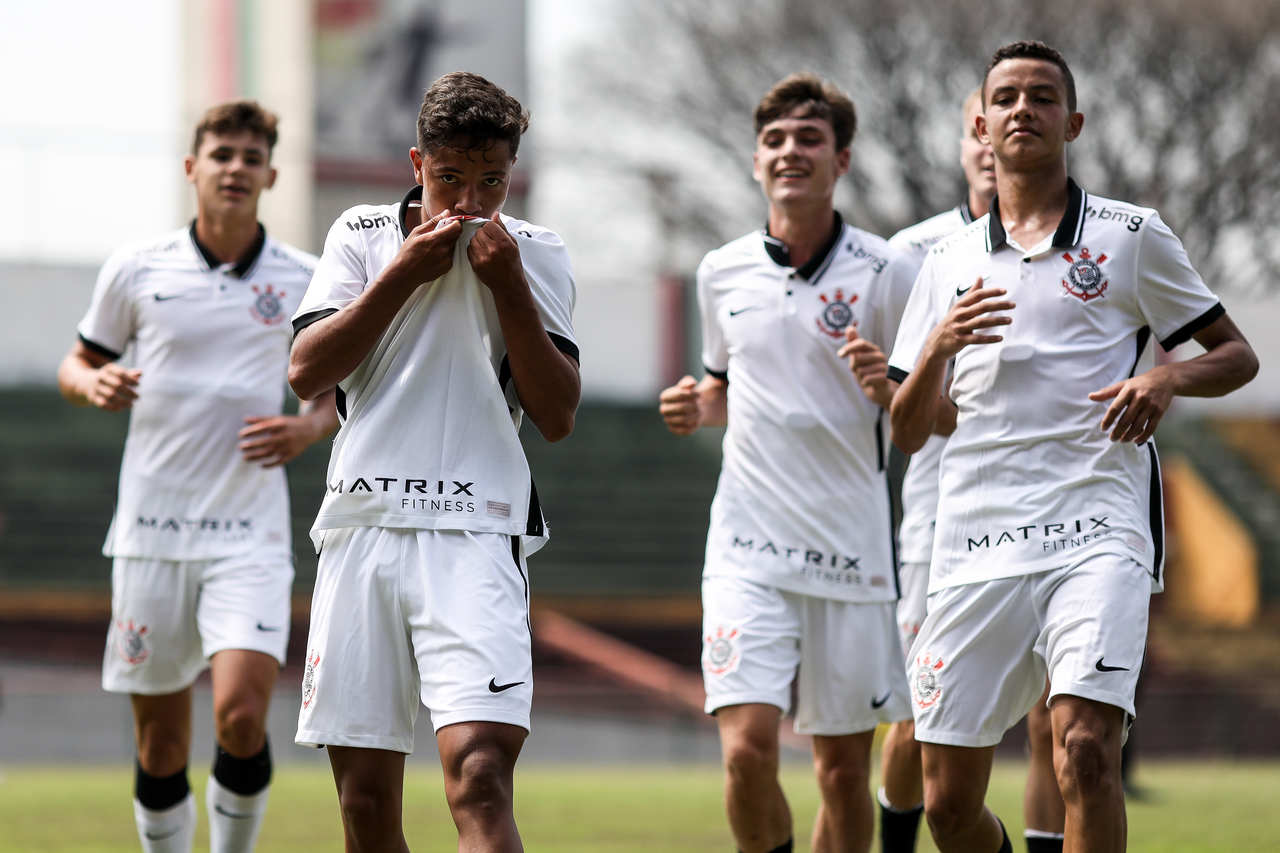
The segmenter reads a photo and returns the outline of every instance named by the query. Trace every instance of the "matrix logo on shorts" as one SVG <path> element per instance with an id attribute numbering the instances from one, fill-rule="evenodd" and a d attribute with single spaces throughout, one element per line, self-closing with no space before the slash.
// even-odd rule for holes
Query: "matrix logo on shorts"
<path id="1" fill-rule="evenodd" d="M 307 709 L 314 699 L 316 688 L 316 670 L 320 661 L 319 654 L 313 650 L 309 650 L 307 657 L 302 686 L 302 707 Z"/>
<path id="2" fill-rule="evenodd" d="M 945 665 L 941 658 L 934 660 L 930 652 L 916 658 L 916 670 L 912 682 L 913 696 L 918 707 L 922 709 L 928 708 L 936 704 L 940 699 L 943 691 L 940 682 L 939 673 Z"/>
<path id="3" fill-rule="evenodd" d="M 704 637 L 703 665 L 706 672 L 716 676 L 722 676 L 736 671 L 740 663 L 740 632 L 737 627 L 731 628 L 721 625 Z"/>
<path id="4" fill-rule="evenodd" d="M 150 652 L 146 638 L 149 629 L 144 625 L 136 625 L 132 619 L 125 622 L 116 621 L 116 627 L 118 632 L 116 644 L 117 653 L 127 664 L 136 665 L 141 663 L 149 657 Z"/>
<path id="5" fill-rule="evenodd" d="M 264 290 L 260 290 L 255 284 L 252 289 L 257 296 L 250 310 L 251 315 L 260 322 L 268 326 L 276 325 L 283 321 L 284 317 L 281 299 L 286 295 L 284 291 L 275 292 L 272 285 L 267 284 Z"/>
<path id="6" fill-rule="evenodd" d="M 852 306 L 858 299 L 857 294 L 851 294 L 847 301 L 842 289 L 838 288 L 829 296 L 825 294 L 820 294 L 819 299 L 825 306 L 815 321 L 818 329 L 828 336 L 834 338 L 839 338 L 843 336 L 845 328 L 855 321 Z"/>

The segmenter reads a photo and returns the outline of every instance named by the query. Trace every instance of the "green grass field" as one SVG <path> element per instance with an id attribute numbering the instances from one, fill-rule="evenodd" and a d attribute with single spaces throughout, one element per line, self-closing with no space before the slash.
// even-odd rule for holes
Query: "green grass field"
<path id="1" fill-rule="evenodd" d="M 733 849 L 721 809 L 719 768 L 704 766 L 609 768 L 533 766 L 518 771 L 517 814 L 527 850 L 572 853 L 591 851 L 729 851 Z M 1140 769 L 1140 781 L 1152 793 L 1148 801 L 1129 804 L 1131 851 L 1192 853 L 1280 850 L 1280 817 L 1274 809 L 1280 790 L 1280 765 L 1257 763 L 1148 763 Z M 127 798 L 132 775 L 126 766 L 99 768 L 36 768 L 18 765 L 0 769 L 0 851 L 93 851 L 97 853 L 133 853 L 138 847 Z M 277 772 L 270 810 L 259 844 L 259 851 L 341 851 L 342 845 L 332 780 L 324 769 L 286 767 Z M 406 826 L 410 846 L 416 851 L 454 851 L 455 838 L 437 773 L 413 767 L 406 781 Z M 1020 796 L 1023 768 L 1019 763 L 1001 763 L 994 772 L 989 802 L 1014 833 L 1021 833 Z M 816 809 L 816 788 L 804 765 L 787 765 L 784 780 L 802 842 Z M 208 850 L 202 807 L 196 850 Z M 202 805 L 203 778 L 192 778 Z M 919 850 L 935 850 L 926 839 Z"/>

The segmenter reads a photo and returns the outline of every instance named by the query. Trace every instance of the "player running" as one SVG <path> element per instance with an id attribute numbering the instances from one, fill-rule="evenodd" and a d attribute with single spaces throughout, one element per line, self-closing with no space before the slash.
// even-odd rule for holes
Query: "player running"
<path id="1" fill-rule="evenodd" d="M 1154 210 L 1086 194 L 1066 175 L 1066 147 L 1083 129 L 1069 67 L 1058 52 L 1038 42 L 1016 42 L 996 50 L 985 75 L 978 137 L 991 143 L 997 162 L 997 193 L 988 216 L 936 244 L 923 265 L 890 360 L 891 373 L 903 382 L 891 406 L 894 441 L 907 453 L 922 447 L 941 412 L 954 405 L 957 423 L 943 453 L 928 612 L 909 661 L 917 739 L 922 742 L 926 816 L 941 851 L 1012 851 L 1001 824 L 983 805 L 994 746 L 1041 694 L 1047 673 L 1057 778 L 1066 808 L 1064 850 L 1100 853 L 1125 849 L 1126 825 L 1119 768 L 1121 745 L 1145 644 L 1149 596 L 1162 585 L 1163 531 L 1158 460 L 1151 437 L 1174 395 L 1215 396 L 1229 393 L 1254 377 L 1258 362 L 1247 342 L 1189 263 L 1183 247 Z M 1167 350 L 1193 337 L 1207 351 L 1194 359 L 1151 367 L 1151 337 Z M 948 396 L 942 397 L 944 373 L 955 360 Z"/>
<path id="2" fill-rule="evenodd" d="M 481 76 L 459 72 L 441 77 L 425 92 L 410 160 L 417 185 L 397 204 L 356 206 L 333 223 L 311 287 L 294 318 L 295 338 L 289 381 L 304 400 L 336 382 L 342 426 L 334 443 L 325 498 L 311 535 L 320 552 L 297 742 L 328 746 L 349 850 L 405 851 L 402 823 L 403 772 L 420 700 L 430 711 L 445 777 L 445 792 L 463 850 L 521 850 L 513 812 L 513 769 L 529 727 L 532 680 L 526 558 L 547 534 L 517 431 L 525 412 L 548 441 L 569 435 L 580 393 L 578 354 L 571 321 L 575 292 L 565 248 L 557 234 L 500 213 L 528 116 L 516 100 Z"/>
<path id="3" fill-rule="evenodd" d="M 849 328 L 884 349 L 892 341 L 913 280 L 913 265 L 879 238 L 846 224 L 832 206 L 836 181 L 848 171 L 856 119 L 849 96 L 814 75 L 798 74 L 783 79 L 766 94 L 755 111 L 754 174 L 768 201 L 767 226 L 707 254 L 697 272 L 706 376 L 699 382 L 688 376 L 660 394 L 660 410 L 670 431 L 680 435 L 727 423 L 722 471 L 711 511 L 702 588 L 706 709 L 718 722 L 726 774 L 726 807 L 735 841 L 747 853 L 792 850 L 792 819 L 778 779 L 779 720 L 791 705 L 792 681 L 798 680 L 795 730 L 813 736 L 814 766 L 823 799 L 812 835 L 814 851 L 869 850 L 874 820 L 868 780 L 872 736 L 877 723 L 909 715 L 893 615 L 898 592 L 881 419 L 892 393 L 882 364 L 878 375 L 854 376 L 837 354 Z"/>
<path id="4" fill-rule="evenodd" d="M 924 619 L 938 495 L 939 461 L 947 438 L 934 433 L 911 458 L 904 478 L 902 495 L 903 513 L 899 533 L 902 597 L 896 610 L 903 651 L 907 655 Z M 995 161 L 990 144 L 978 139 L 975 119 L 981 111 L 981 92 L 975 89 L 964 101 L 960 160 L 969 193 L 958 206 L 900 231 L 889 239 L 890 245 L 906 253 L 921 264 L 931 246 L 987 213 L 996 188 Z M 904 853 L 915 850 L 919 824 L 924 808 L 920 749 L 911 719 L 893 723 L 886 735 L 882 750 L 883 785 L 878 794 L 881 819 L 881 844 L 883 853 Z M 1061 849 L 1064 814 L 1052 763 L 1052 741 L 1046 694 L 1027 716 L 1030 766 L 1024 797 L 1025 840 L 1029 853 L 1053 853 Z M 954 429 L 954 421 L 948 421 L 942 428 Z"/>
<path id="5" fill-rule="evenodd" d="M 134 813 L 143 851 L 181 853 L 192 848 L 197 813 L 187 774 L 191 735 L 191 685 L 205 667 L 211 669 L 216 753 L 206 794 L 212 851 L 251 851 L 265 812 L 272 765 L 265 729 L 269 700 L 288 639 L 293 562 L 284 464 L 337 426 L 332 390 L 319 394 L 295 416 L 282 415 L 290 336 L 287 319 L 302 298 L 316 258 L 268 237 L 257 217 L 259 196 L 276 181 L 271 156 L 277 137 L 277 118 L 253 102 L 239 101 L 211 108 L 198 123 L 184 169 L 196 192 L 197 216 L 189 227 L 117 252 L 103 265 L 75 344 L 58 368 L 59 390 L 73 403 L 132 413 L 121 466 L 117 507 L 103 551 L 112 558 L 112 618 L 104 659 L 103 688 L 131 696 L 137 749 Z M 119 362 L 128 350 L 130 367 Z"/>

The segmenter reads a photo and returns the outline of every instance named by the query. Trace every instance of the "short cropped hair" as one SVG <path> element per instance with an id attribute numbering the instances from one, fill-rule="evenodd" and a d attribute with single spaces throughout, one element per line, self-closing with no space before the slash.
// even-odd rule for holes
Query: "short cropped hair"
<path id="1" fill-rule="evenodd" d="M 498 142 L 508 142 L 512 157 L 516 154 L 521 136 L 529 126 L 529 115 L 517 99 L 481 76 L 467 72 L 451 72 L 437 79 L 424 94 L 417 125 L 418 150 L 429 153 L 444 148 L 467 149 L 485 149 Z"/>
<path id="2" fill-rule="evenodd" d="M 278 140 L 278 119 L 277 115 L 265 109 L 255 101 L 241 100 L 216 105 L 208 109 L 201 118 L 195 129 L 192 147 L 192 155 L 197 155 L 204 137 L 208 132 L 220 135 L 247 132 L 266 139 L 269 155 Z"/>
<path id="3" fill-rule="evenodd" d="M 754 124 L 756 135 L 768 124 L 802 109 L 801 117 L 811 117 L 826 120 L 833 129 L 837 152 L 850 146 L 856 130 L 856 112 L 850 97 L 833 84 L 812 73 L 803 72 L 789 75 L 777 83 L 763 96 L 754 113 Z"/>
<path id="4" fill-rule="evenodd" d="M 1026 58 L 1046 61 L 1056 65 L 1060 69 L 1066 85 L 1068 111 L 1075 113 L 1077 105 L 1076 89 L 1073 76 L 1062 54 L 1052 47 L 1040 41 L 1023 40 L 1007 44 L 997 49 L 991 58 L 984 73 L 982 87 L 983 105 L 986 105 L 985 89 L 987 78 L 994 67 L 1003 61 L 1021 58 Z"/>

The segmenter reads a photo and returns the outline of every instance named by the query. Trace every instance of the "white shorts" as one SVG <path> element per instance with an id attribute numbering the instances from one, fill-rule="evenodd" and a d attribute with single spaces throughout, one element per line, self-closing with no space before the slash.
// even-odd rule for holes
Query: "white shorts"
<path id="1" fill-rule="evenodd" d="M 213 560 L 185 561 L 115 557 L 112 572 L 112 618 L 104 656 L 103 687 L 107 691 L 148 695 L 170 694 L 192 684 L 214 654 L 227 649 L 258 650 L 283 662 L 290 628 L 290 593 L 294 573 L 291 558 L 284 554 L 266 563 L 259 555 L 241 555 Z"/>
<path id="2" fill-rule="evenodd" d="M 929 562 L 907 562 L 900 565 L 899 570 L 900 597 L 896 609 L 896 615 L 902 652 L 904 659 L 908 657 L 909 653 L 926 615 L 927 594 L 929 579 Z"/>
<path id="3" fill-rule="evenodd" d="M 928 612 L 906 667 L 912 688 L 917 741 L 972 747 L 993 746 L 1032 706 L 1044 691 L 1046 673 L 1051 684 L 1050 697 L 1067 694 L 1115 706 L 1134 716 L 1133 697 L 1145 649 L 1151 581 L 1150 572 L 1126 555 L 1098 554 L 1070 567 L 1016 577 L 945 588 L 929 596 Z"/>
<path id="4" fill-rule="evenodd" d="M 798 682 L 794 730 L 804 735 L 844 735 L 871 730 L 879 723 L 910 718 L 907 684 L 902 676 L 902 657 L 894 624 L 894 602 L 851 603 L 793 593 L 732 576 L 713 576 L 702 579 L 704 648 L 702 658 L 707 714 L 730 705 L 757 703 L 776 705 L 786 714 L 790 707 L 792 681 Z"/>
<path id="5" fill-rule="evenodd" d="M 412 752 L 419 702 L 427 706 L 435 730 L 460 722 L 499 722 L 529 729 L 532 675 L 527 573 L 519 537 L 488 533 L 359 527 L 327 531 L 319 558 L 296 743 L 307 745 L 334 745 Z"/>

